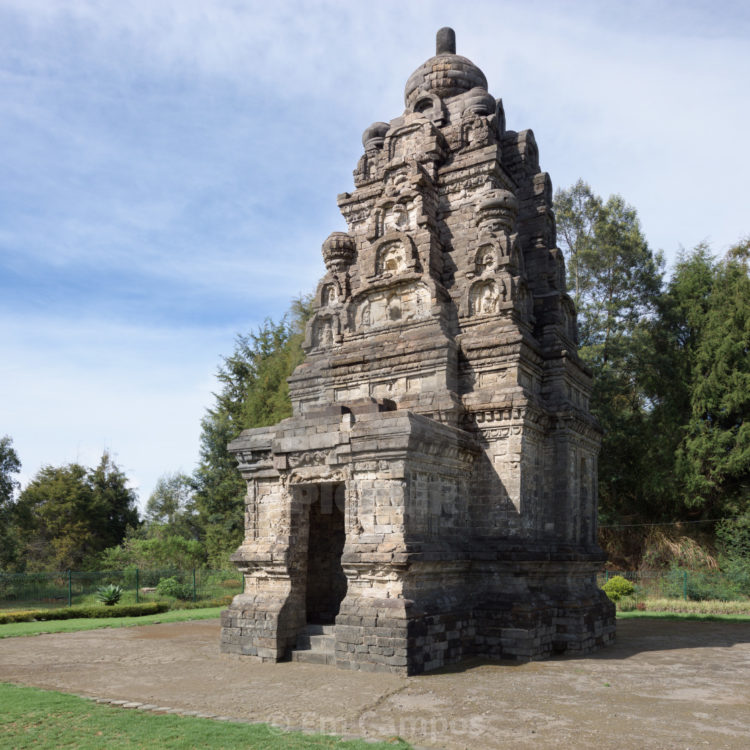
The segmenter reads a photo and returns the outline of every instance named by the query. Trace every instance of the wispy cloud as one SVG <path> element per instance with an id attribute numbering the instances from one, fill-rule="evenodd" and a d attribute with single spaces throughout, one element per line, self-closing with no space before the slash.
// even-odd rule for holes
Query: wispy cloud
<path id="1" fill-rule="evenodd" d="M 0 6 L 0 326 L 2 332 L 0 430 L 14 436 L 27 473 L 44 462 L 96 459 L 104 446 L 115 451 L 147 495 L 156 474 L 195 463 L 200 416 L 211 400 L 212 376 L 221 355 L 231 352 L 233 335 L 285 310 L 292 295 L 312 289 L 322 270 L 319 246 L 330 231 L 345 227 L 336 207 L 336 194 L 353 188 L 351 173 L 361 153 L 360 134 L 369 123 L 401 114 L 404 83 L 412 70 L 433 53 L 435 29 L 450 24 L 457 30 L 459 51 L 484 68 L 493 95 L 504 97 L 509 127 L 535 129 L 543 164 L 559 187 L 583 177 L 600 193 L 619 192 L 638 209 L 650 243 L 670 254 L 710 236 L 717 252 L 748 232 L 746 176 L 750 169 L 750 146 L 747 141 L 750 15 L 744 2 L 713 3 L 476 2 L 460 7 L 451 2 L 237 2 L 233 0 L 130 0 L 3 0 Z"/>

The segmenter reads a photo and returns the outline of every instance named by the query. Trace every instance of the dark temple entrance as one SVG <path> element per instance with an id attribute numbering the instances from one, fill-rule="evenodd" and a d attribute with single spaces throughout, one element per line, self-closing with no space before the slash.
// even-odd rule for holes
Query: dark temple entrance
<path id="1" fill-rule="evenodd" d="M 347 589 L 347 580 L 342 567 L 341 560 L 346 536 L 344 518 L 345 489 L 343 483 L 321 484 L 310 487 L 309 527 L 307 558 L 306 597 L 307 624 L 334 624 L 336 616 Z"/>

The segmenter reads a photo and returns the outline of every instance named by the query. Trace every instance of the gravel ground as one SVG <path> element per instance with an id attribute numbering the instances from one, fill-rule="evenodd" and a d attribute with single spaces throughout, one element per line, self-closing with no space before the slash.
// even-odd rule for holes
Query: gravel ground
<path id="1" fill-rule="evenodd" d="M 616 645 L 584 658 L 560 658 L 520 665 L 474 661 L 419 677 L 361 673 L 299 663 L 265 664 L 218 654 L 219 626 L 216 620 L 154 625 L 0 640 L 0 680 L 147 706 L 272 723 L 281 727 L 377 738 L 399 736 L 421 747 L 488 749 L 503 748 L 750 748 L 750 624 L 640 620 L 620 620 Z"/>

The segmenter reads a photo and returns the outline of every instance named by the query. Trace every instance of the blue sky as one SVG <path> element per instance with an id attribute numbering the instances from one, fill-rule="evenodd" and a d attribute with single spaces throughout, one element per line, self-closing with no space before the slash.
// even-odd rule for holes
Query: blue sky
<path id="1" fill-rule="evenodd" d="M 510 129 L 534 129 L 543 167 L 560 188 L 582 177 L 602 196 L 617 192 L 637 208 L 649 243 L 673 261 L 679 249 L 708 239 L 717 254 L 748 233 L 750 14 L 747 3 L 604 2 L 300 2 L 274 3 L 221 0 L 0 0 L 0 433 L 12 436 L 27 481 L 43 464 L 95 463 L 105 448 L 113 453 L 145 501 L 161 473 L 195 467 L 201 417 L 210 403 L 219 358 L 232 352 L 234 335 L 283 314 L 293 296 L 312 290 L 323 270 L 319 247 L 329 232 L 346 228 L 336 208 L 336 194 L 353 189 L 351 173 L 361 152 L 361 133 L 372 121 L 395 118 L 403 110 L 403 86 L 412 70 L 433 54 L 435 30 L 449 24 L 457 31 L 458 51 L 483 68 L 494 96 L 502 96 Z"/>

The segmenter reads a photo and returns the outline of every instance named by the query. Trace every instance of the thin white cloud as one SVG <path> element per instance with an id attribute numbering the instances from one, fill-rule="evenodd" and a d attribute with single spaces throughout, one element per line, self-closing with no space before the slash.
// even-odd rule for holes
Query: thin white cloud
<path id="1" fill-rule="evenodd" d="M 177 468 L 190 469 L 196 460 L 200 416 L 211 401 L 212 376 L 221 355 L 231 353 L 233 335 L 269 315 L 280 317 L 293 295 L 313 288 L 322 270 L 319 246 L 329 231 L 343 228 L 335 194 L 353 189 L 351 173 L 361 152 L 360 135 L 370 122 L 400 115 L 404 84 L 410 72 L 433 52 L 434 31 L 443 24 L 456 27 L 459 51 L 484 68 L 492 94 L 503 97 L 511 129 L 534 128 L 545 168 L 559 188 L 583 177 L 601 194 L 619 192 L 637 208 L 650 243 L 671 255 L 710 236 L 718 253 L 749 231 L 746 208 L 750 150 L 744 130 L 750 118 L 748 12 L 743 3 L 474 2 L 310 2 L 282 3 L 193 0 L 4 0 L 0 5 L 0 139 L 4 168 L 0 183 L 0 266 L 18 282 L 0 302 L 3 347 L 0 388 L 15 398 L 0 400 L 0 431 L 12 434 L 27 473 L 46 462 L 96 461 L 104 446 L 113 450 L 147 496 L 158 474 Z"/>

